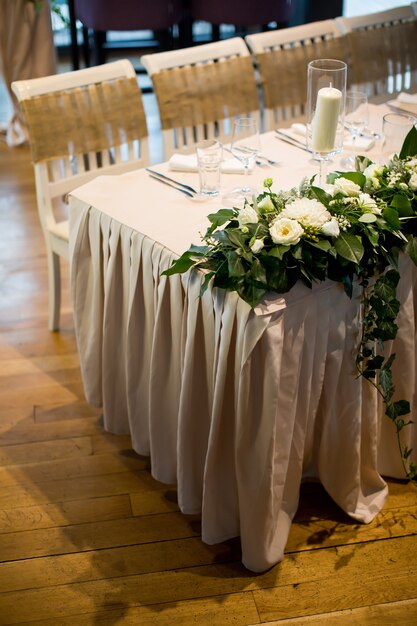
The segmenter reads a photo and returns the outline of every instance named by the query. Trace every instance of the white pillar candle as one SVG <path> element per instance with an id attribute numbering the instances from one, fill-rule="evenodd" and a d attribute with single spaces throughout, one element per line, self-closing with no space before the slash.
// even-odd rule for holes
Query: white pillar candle
<path id="1" fill-rule="evenodd" d="M 315 152 L 330 152 L 334 149 L 339 115 L 342 98 L 341 91 L 330 86 L 322 88 L 317 92 L 317 99 L 312 131 L 312 147 Z"/>

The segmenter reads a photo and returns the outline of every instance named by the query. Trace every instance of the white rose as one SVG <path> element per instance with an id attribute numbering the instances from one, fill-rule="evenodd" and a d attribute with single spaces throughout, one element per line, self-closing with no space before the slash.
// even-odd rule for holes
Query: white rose
<path id="1" fill-rule="evenodd" d="M 409 186 L 412 190 L 416 190 L 417 188 L 417 173 L 413 173 L 409 181 Z"/>
<path id="2" fill-rule="evenodd" d="M 254 254 L 255 252 L 255 254 L 261 251 L 264 247 L 264 243 L 262 239 L 255 239 L 254 243 L 250 246 L 251 249 Z"/>
<path id="3" fill-rule="evenodd" d="M 238 216 L 239 227 L 242 229 L 245 225 L 250 223 L 254 224 L 259 222 L 258 214 L 254 208 L 250 206 L 245 206 L 239 210 Z"/>
<path id="4" fill-rule="evenodd" d="M 383 167 L 379 166 L 375 163 L 371 163 L 363 172 L 366 178 L 373 178 L 378 176 L 382 174 Z"/>
<path id="5" fill-rule="evenodd" d="M 322 226 L 321 231 L 325 236 L 337 237 L 340 233 L 339 223 L 335 217 L 334 217 L 329 221 L 327 222 Z"/>
<path id="6" fill-rule="evenodd" d="M 269 229 L 272 240 L 277 244 L 294 245 L 298 243 L 304 231 L 301 225 L 296 220 L 278 217 L 271 225 Z"/>
<path id="7" fill-rule="evenodd" d="M 359 185 L 350 180 L 343 177 L 335 179 L 334 185 L 335 189 L 335 193 L 343 193 L 345 196 L 356 197 L 361 193 L 361 189 Z"/>
<path id="8" fill-rule="evenodd" d="M 263 209 L 267 211 L 272 211 L 276 208 L 275 207 L 269 195 L 266 195 L 262 200 L 258 202 L 258 208 Z"/>
<path id="9" fill-rule="evenodd" d="M 365 193 L 361 193 L 358 198 L 358 206 L 364 209 L 368 212 L 375 214 L 381 214 L 381 210 L 378 206 L 376 202 L 370 195 Z"/>
<path id="10" fill-rule="evenodd" d="M 331 215 L 324 206 L 317 199 L 301 198 L 295 200 L 287 205 L 280 214 L 280 218 L 286 218 L 298 221 L 303 227 L 309 227 L 320 228 L 325 223 L 331 219 Z"/>

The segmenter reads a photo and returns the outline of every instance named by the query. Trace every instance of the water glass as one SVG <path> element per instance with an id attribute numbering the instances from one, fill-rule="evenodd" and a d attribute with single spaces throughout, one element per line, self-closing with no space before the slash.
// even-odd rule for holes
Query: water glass
<path id="1" fill-rule="evenodd" d="M 417 119 L 410 115 L 395 113 L 388 113 L 383 118 L 383 133 L 382 156 L 384 161 L 388 160 L 392 154 L 399 154 L 406 136 L 413 126 L 417 123 Z"/>
<path id="2" fill-rule="evenodd" d="M 200 194 L 206 196 L 215 196 L 219 194 L 220 188 L 220 169 L 222 158 L 222 145 L 216 140 L 206 140 L 197 145 L 196 149 L 200 186 Z"/>

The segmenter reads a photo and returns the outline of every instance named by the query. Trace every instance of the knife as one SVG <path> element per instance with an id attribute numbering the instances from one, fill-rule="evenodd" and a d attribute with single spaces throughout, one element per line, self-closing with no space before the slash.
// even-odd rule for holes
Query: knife
<path id="1" fill-rule="evenodd" d="M 306 147 L 306 144 L 286 134 L 279 130 L 275 129 L 275 133 L 279 136 L 277 138 L 280 140 L 290 144 L 296 147 L 298 147 L 308 152 L 312 152 L 311 150 Z"/>
<path id="2" fill-rule="evenodd" d="M 195 194 L 188 190 L 178 186 L 175 184 L 175 181 L 171 182 L 171 181 L 172 180 L 167 177 L 161 177 L 152 173 L 149 174 L 151 178 L 176 190 L 183 193 L 188 196 L 194 199 L 195 195 Z"/>
<path id="3" fill-rule="evenodd" d="M 174 184 L 184 188 L 193 194 L 197 194 L 198 193 L 194 188 L 189 185 L 180 182 L 176 180 L 171 178 L 166 175 L 156 171 L 149 167 L 144 168 L 152 174 L 161 178 Z"/>

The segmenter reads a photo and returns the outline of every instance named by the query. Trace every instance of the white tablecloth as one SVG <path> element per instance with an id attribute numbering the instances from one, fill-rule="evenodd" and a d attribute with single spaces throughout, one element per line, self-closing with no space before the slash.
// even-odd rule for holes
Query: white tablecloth
<path id="1" fill-rule="evenodd" d="M 202 539 L 211 544 L 240 535 L 243 564 L 252 571 L 262 571 L 281 560 L 292 520 L 297 508 L 302 476 L 317 476 L 336 503 L 355 520 L 370 522 L 385 503 L 388 488 L 379 473 L 403 478 L 394 429 L 385 416 L 372 386 L 354 376 L 359 320 L 359 294 L 349 301 L 341 285 L 329 281 L 309 289 L 299 283 L 283 297 L 273 295 L 254 311 L 235 294 L 211 288 L 199 299 L 200 275 L 194 272 L 167 278 L 160 274 L 191 242 L 200 244 L 199 233 L 207 229 L 206 215 L 222 206 L 218 198 L 200 204 L 151 179 L 144 170 L 116 177 L 100 177 L 75 191 L 71 196 L 70 233 L 71 280 L 76 331 L 87 400 L 103 409 L 105 428 L 115 433 L 131 433 L 134 450 L 150 457 L 153 477 L 167 483 L 177 483 L 179 504 L 184 513 L 202 513 Z M 399 294 L 402 304 L 395 371 L 398 396 L 415 400 L 415 314 L 413 289 L 417 274 L 406 259 Z M 273 176 L 275 189 L 287 188 L 318 169 L 307 153 L 277 141 L 273 134 L 263 136 L 263 153 L 283 161 L 281 168 L 256 168 L 251 179 L 260 186 L 264 177 Z M 409 427 L 404 440 L 417 448 L 417 433 Z M 197 185 L 197 175 L 176 173 L 174 177 Z M 222 176 L 225 189 L 241 181 L 242 177 Z"/>

